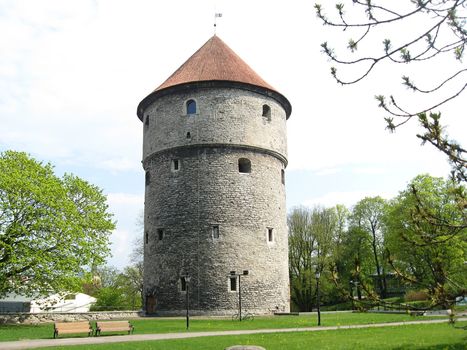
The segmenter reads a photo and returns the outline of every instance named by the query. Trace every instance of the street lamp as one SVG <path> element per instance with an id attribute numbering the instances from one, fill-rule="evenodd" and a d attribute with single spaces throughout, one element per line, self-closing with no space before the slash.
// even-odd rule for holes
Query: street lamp
<path id="1" fill-rule="evenodd" d="M 192 277 L 188 276 L 183 277 L 185 278 L 186 294 L 186 328 L 188 331 L 189 327 L 189 283 Z"/>
<path id="2" fill-rule="evenodd" d="M 319 285 L 320 273 L 318 269 L 317 269 L 315 273 L 316 280 L 317 294 L 317 304 L 318 322 L 318 326 L 322 325 L 321 324 L 320 306 L 320 292 Z"/>
<path id="3" fill-rule="evenodd" d="M 355 300 L 353 292 L 353 289 L 356 288 L 357 296 L 357 297 L 360 301 L 359 295 L 360 295 L 359 287 L 359 283 L 360 282 L 351 280 L 350 283 L 351 293 L 352 305 L 352 309 L 355 309 Z"/>
<path id="4" fill-rule="evenodd" d="M 245 276 L 249 274 L 249 271 L 244 269 L 242 273 L 236 273 L 235 271 L 231 271 L 230 274 L 231 277 L 237 277 L 238 275 L 239 287 L 239 320 L 242 321 L 242 317 L 241 300 L 241 276 L 243 275 Z"/>

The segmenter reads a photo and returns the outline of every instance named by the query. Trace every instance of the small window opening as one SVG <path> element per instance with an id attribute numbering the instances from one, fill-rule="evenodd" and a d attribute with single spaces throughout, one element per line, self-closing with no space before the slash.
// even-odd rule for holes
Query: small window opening
<path id="1" fill-rule="evenodd" d="M 150 177 L 150 173 L 151 172 L 147 171 L 145 173 L 145 184 L 146 186 L 150 184 L 151 179 Z"/>
<path id="2" fill-rule="evenodd" d="M 273 228 L 268 228 L 268 242 L 273 242 Z"/>
<path id="3" fill-rule="evenodd" d="M 284 184 L 285 184 L 285 170 L 283 169 L 281 169 L 281 183 Z"/>
<path id="4" fill-rule="evenodd" d="M 158 241 L 159 239 L 159 241 L 163 239 L 164 233 L 163 229 L 157 229 Z"/>
<path id="5" fill-rule="evenodd" d="M 195 101 L 192 99 L 191 99 L 186 102 L 186 112 L 188 115 L 192 114 L 196 114 L 196 101 Z"/>
<path id="6" fill-rule="evenodd" d="M 149 115 L 147 115 L 145 121 L 145 125 L 148 126 L 149 126 Z"/>
<path id="7" fill-rule="evenodd" d="M 215 239 L 219 238 L 219 225 L 213 225 L 212 228 L 212 237 Z"/>
<path id="8" fill-rule="evenodd" d="M 189 132 L 186 133 L 186 138 L 189 139 L 191 138 L 191 133 Z"/>
<path id="9" fill-rule="evenodd" d="M 264 106 L 263 104 L 262 111 L 262 117 L 265 117 L 269 122 L 271 119 L 271 110 L 269 106 L 265 104 Z"/>
<path id="10" fill-rule="evenodd" d="M 180 167 L 180 163 L 178 159 L 173 159 L 172 162 L 172 170 L 174 171 L 178 171 Z"/>
<path id="11" fill-rule="evenodd" d="M 251 173 L 251 162 L 249 159 L 245 158 L 241 158 L 238 160 L 238 164 L 239 172 L 242 173 Z"/>
<path id="12" fill-rule="evenodd" d="M 149 239 L 149 235 L 148 231 L 145 231 L 145 243 L 148 244 Z"/>
<path id="13" fill-rule="evenodd" d="M 186 281 L 185 277 L 181 277 L 180 280 L 180 284 L 181 290 L 182 292 L 186 292 Z"/>
<path id="14" fill-rule="evenodd" d="M 230 277 L 230 291 L 236 291 L 237 289 L 236 277 Z"/>

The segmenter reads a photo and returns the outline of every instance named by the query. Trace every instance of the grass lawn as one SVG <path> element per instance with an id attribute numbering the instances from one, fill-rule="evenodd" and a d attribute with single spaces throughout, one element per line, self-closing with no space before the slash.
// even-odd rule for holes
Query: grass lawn
<path id="1" fill-rule="evenodd" d="M 467 334 L 466 330 L 455 328 L 447 324 L 425 324 L 423 325 L 412 325 L 380 328 L 352 329 L 328 331 L 263 334 L 251 335 L 207 337 L 186 339 L 120 343 L 65 347 L 55 347 L 49 349 L 94 349 L 99 350 L 110 349 L 114 350 L 125 349 L 146 349 L 161 350 L 165 349 L 176 350 L 194 350 L 198 349 L 209 350 L 216 350 L 223 349 L 229 346 L 241 344 L 258 345 L 270 350 L 321 349 L 373 349 L 384 350 L 388 349 L 399 350 L 415 350 L 419 349 L 432 350 L 465 350 L 467 346 Z M 467 326 L 467 322 L 458 322 L 457 327 Z"/>
<path id="2" fill-rule="evenodd" d="M 285 316 L 257 317 L 251 321 L 233 321 L 229 319 L 201 319 L 195 318 L 190 320 L 190 331 L 210 331 L 252 329 L 281 328 L 298 328 L 303 327 L 316 326 L 316 315 L 303 315 L 301 316 Z M 422 320 L 429 319 L 426 317 L 416 317 L 403 314 L 350 313 L 322 313 L 321 324 L 327 326 L 347 325 Z M 0 325 L 0 341 L 6 341 L 26 339 L 42 339 L 53 338 L 53 323 L 48 324 L 30 325 Z M 131 321 L 135 328 L 135 334 L 186 332 L 186 326 L 185 319 L 177 318 L 140 318 Z"/>

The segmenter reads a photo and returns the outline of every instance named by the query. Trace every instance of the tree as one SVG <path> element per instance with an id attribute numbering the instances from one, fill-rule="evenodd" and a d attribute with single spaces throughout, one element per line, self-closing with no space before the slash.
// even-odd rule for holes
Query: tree
<path id="1" fill-rule="evenodd" d="M 392 203 L 387 217 L 389 262 L 396 273 L 408 283 L 415 287 L 427 290 L 432 299 L 433 305 L 441 305 L 447 308 L 451 307 L 455 297 L 467 293 L 467 267 L 465 263 L 467 259 L 467 219 L 466 206 L 459 206 L 455 193 L 460 187 L 451 180 L 446 180 L 425 175 L 419 175 L 408 186 Z M 428 220 L 431 217 L 435 219 Z"/>
<path id="2" fill-rule="evenodd" d="M 351 226 L 359 229 L 359 231 L 366 234 L 371 245 L 375 270 L 377 278 L 378 289 L 381 297 L 385 299 L 387 292 L 383 255 L 384 249 L 383 220 L 386 210 L 386 201 L 380 197 L 366 197 L 358 202 L 353 208 L 351 218 Z"/>
<path id="3" fill-rule="evenodd" d="M 344 243 L 345 248 L 342 255 L 342 259 L 345 263 L 345 269 L 337 282 L 339 282 L 341 290 L 345 290 L 347 283 L 351 291 L 345 296 L 353 297 L 353 289 L 356 288 L 357 296 L 360 301 L 362 298 L 362 289 L 366 294 L 367 296 L 374 297 L 374 293 L 371 284 L 370 276 L 374 271 L 374 262 L 372 258 L 372 253 L 370 241 L 368 238 L 368 233 L 356 226 L 351 226 L 347 232 L 347 233 Z"/>
<path id="4" fill-rule="evenodd" d="M 320 281 L 323 292 L 323 301 L 328 302 L 333 298 L 332 285 L 328 282 L 326 277 L 329 273 L 330 268 L 332 264 L 332 256 L 334 237 L 336 233 L 338 220 L 335 209 L 318 207 L 311 209 L 303 207 L 293 208 L 288 217 L 289 235 L 289 271 L 291 282 L 291 298 L 294 304 L 302 311 L 311 311 L 313 304 L 313 290 L 315 283 L 315 273 L 318 272 L 324 277 Z"/>
<path id="5" fill-rule="evenodd" d="M 128 280 L 131 281 L 130 284 L 135 292 L 139 294 L 141 303 L 142 306 L 144 303 L 143 279 L 144 273 L 144 214 L 143 209 L 139 215 L 136 222 L 137 230 L 137 235 L 133 242 L 133 249 L 130 256 L 130 260 L 132 263 L 132 265 L 126 268 L 124 272 L 127 276 Z"/>
<path id="6" fill-rule="evenodd" d="M 316 239 L 313 235 L 311 228 L 311 214 L 308 208 L 302 207 L 292 209 L 288 216 L 289 240 L 289 274 L 291 282 L 291 300 L 301 311 L 310 311 L 312 308 L 312 256 L 315 251 Z"/>
<path id="7" fill-rule="evenodd" d="M 101 264 L 109 253 L 109 236 L 115 225 L 109 212 L 105 196 L 99 188 L 71 174 L 65 174 L 61 179 L 55 175 L 51 164 L 38 162 L 26 153 L 11 151 L 0 153 L 0 296 L 11 292 L 27 294 L 71 291 L 80 290 L 80 278 L 84 273 L 86 267 Z"/>
<path id="8" fill-rule="evenodd" d="M 358 37 L 349 39 L 347 48 L 352 57 L 346 58 L 339 54 L 325 41 L 321 46 L 323 51 L 331 61 L 340 66 L 346 67 L 363 68 L 356 76 L 348 79 L 342 78 L 335 66 L 331 67 L 331 73 L 337 82 L 343 85 L 355 84 L 369 76 L 376 66 L 386 62 L 394 65 L 421 64 L 434 61 L 447 72 L 440 80 L 428 87 L 420 87 L 410 76 L 402 76 L 402 83 L 412 91 L 428 97 L 426 106 L 413 108 L 402 106 L 394 96 L 387 98 L 381 94 L 376 96 L 380 106 L 390 115 L 385 118 L 389 130 L 393 131 L 416 115 L 424 131 L 417 135 L 423 143 L 428 142 L 446 154 L 452 166 L 453 176 L 462 182 L 467 180 L 465 150 L 456 141 L 450 140 L 439 121 L 441 114 L 432 111 L 456 98 L 466 89 L 465 76 L 467 69 L 462 61 L 467 40 L 466 19 L 467 0 L 410 0 L 410 2 L 389 2 L 366 0 L 352 0 L 353 6 L 348 9 L 344 3 L 335 4 L 336 13 L 335 20 L 324 13 L 324 7 L 315 3 L 316 16 L 326 25 L 343 29 L 346 33 L 351 32 Z M 438 60 L 449 55 L 457 62 L 454 64 L 446 64 Z M 382 49 L 375 52 L 375 42 L 378 38 Z M 425 68 L 424 76 L 434 75 Z M 397 32 L 403 32 L 403 36 L 396 36 Z M 354 58 L 363 49 L 364 53 Z"/>
<path id="9" fill-rule="evenodd" d="M 130 309 L 134 310 L 142 308 L 143 298 L 142 299 L 143 291 L 143 283 L 142 268 L 140 264 L 135 265 L 127 266 L 119 276 L 118 283 L 125 297 L 126 302 Z"/>

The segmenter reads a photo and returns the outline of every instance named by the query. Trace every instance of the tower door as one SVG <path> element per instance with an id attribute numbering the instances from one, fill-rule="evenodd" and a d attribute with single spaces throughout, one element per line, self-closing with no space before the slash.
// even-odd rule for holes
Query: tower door
<path id="1" fill-rule="evenodd" d="M 152 314 L 156 312 L 156 301 L 155 296 L 151 295 L 146 297 L 146 313 L 148 314 Z"/>

